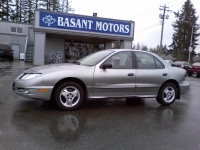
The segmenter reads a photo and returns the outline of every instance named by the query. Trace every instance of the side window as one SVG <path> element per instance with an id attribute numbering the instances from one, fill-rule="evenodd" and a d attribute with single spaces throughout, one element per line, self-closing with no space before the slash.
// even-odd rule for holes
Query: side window
<path id="1" fill-rule="evenodd" d="M 118 53 L 117 53 L 108 58 L 105 62 L 111 63 L 112 65 L 112 69 L 129 69 L 133 68 L 133 62 L 131 52 L 120 52 Z"/>
<path id="2" fill-rule="evenodd" d="M 135 52 L 138 66 L 138 69 L 156 69 L 156 63 L 155 65 L 154 57 L 151 55 L 146 53 L 140 52 Z"/>
<path id="3" fill-rule="evenodd" d="M 166 67 L 161 63 L 163 62 L 161 62 L 156 58 L 155 57 L 156 67 L 158 69 L 164 69 Z"/>

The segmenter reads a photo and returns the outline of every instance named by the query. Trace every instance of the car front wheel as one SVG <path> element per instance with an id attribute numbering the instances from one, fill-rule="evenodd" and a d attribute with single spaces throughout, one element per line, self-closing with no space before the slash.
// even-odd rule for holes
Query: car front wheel
<path id="1" fill-rule="evenodd" d="M 61 84 L 57 89 L 55 95 L 55 100 L 58 107 L 62 110 L 73 110 L 77 109 L 83 104 L 84 100 L 84 92 L 81 86 L 78 84 L 74 82 L 68 82 Z"/>
<path id="2" fill-rule="evenodd" d="M 173 104 L 175 102 L 177 95 L 177 90 L 176 86 L 172 83 L 167 83 L 163 85 L 160 90 L 158 94 L 157 100 L 159 104 L 166 106 Z"/>

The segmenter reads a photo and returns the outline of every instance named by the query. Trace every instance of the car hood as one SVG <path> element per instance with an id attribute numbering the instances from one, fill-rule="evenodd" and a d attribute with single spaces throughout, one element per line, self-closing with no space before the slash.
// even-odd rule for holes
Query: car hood
<path id="1" fill-rule="evenodd" d="M 62 64 L 56 64 L 44 65 L 32 68 L 25 71 L 24 73 L 48 73 L 57 71 L 70 70 L 75 70 L 86 69 L 90 66 L 86 66 L 74 64 L 64 63 L 60 63 Z"/>

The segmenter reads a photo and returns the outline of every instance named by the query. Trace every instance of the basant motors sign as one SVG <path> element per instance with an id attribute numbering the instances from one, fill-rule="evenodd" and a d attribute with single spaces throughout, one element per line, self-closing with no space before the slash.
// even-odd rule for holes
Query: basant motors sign
<path id="1" fill-rule="evenodd" d="M 109 20 L 105 19 L 99 19 L 95 17 L 93 18 L 88 17 L 76 16 L 64 14 L 55 14 L 47 12 L 40 12 L 39 17 L 39 25 L 40 27 L 53 28 L 69 30 L 75 30 L 91 32 L 102 33 L 108 34 L 121 35 L 130 36 L 131 32 L 131 22 L 126 22 Z"/>

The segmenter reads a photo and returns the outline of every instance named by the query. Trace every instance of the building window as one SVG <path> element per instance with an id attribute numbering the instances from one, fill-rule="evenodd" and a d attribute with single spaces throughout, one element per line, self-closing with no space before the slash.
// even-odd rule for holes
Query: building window
<path id="1" fill-rule="evenodd" d="M 11 32 L 16 33 L 22 33 L 22 28 L 16 27 L 11 27 Z"/>
<path id="2" fill-rule="evenodd" d="M 22 28 L 17 28 L 17 33 L 22 33 Z"/>
<path id="3" fill-rule="evenodd" d="M 16 27 L 11 27 L 11 32 L 15 32 L 16 34 Z"/>

